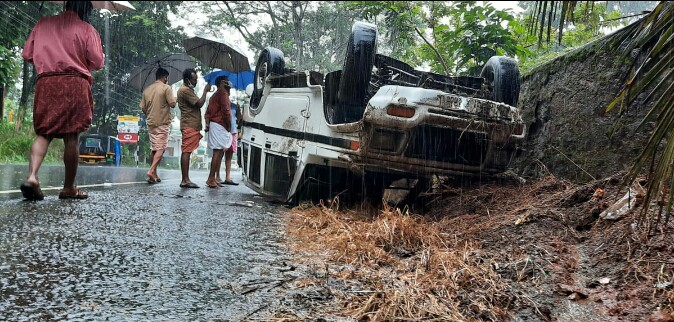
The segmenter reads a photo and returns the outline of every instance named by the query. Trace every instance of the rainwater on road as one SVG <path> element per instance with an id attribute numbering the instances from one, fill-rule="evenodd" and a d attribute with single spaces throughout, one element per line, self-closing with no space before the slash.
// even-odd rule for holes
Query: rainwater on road
<path id="1" fill-rule="evenodd" d="M 109 320 L 120 321 L 187 321 L 242 320 L 276 300 L 278 289 L 252 292 L 241 291 L 247 286 L 261 280 L 274 280 L 281 277 L 287 258 L 282 236 L 281 217 L 286 208 L 268 202 L 243 185 L 211 189 L 205 187 L 207 172 L 191 172 L 192 180 L 200 185 L 200 189 L 179 189 L 180 172 L 173 170 L 160 170 L 161 183 L 150 185 L 144 182 L 146 169 L 103 167 L 80 167 L 77 180 L 80 187 L 88 185 L 89 200 L 59 200 L 57 196 L 63 179 L 62 167 L 43 167 L 40 174 L 46 199 L 38 202 L 23 201 L 16 189 L 25 178 L 26 165 L 18 166 L 0 166 L 0 241 L 0 321 L 68 320 L 73 321 Z M 240 171 L 232 174 L 235 181 L 241 181 Z"/>

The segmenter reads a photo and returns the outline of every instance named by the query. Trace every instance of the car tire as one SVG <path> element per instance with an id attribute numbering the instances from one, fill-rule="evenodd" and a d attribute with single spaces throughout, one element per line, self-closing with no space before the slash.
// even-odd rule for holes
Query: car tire
<path id="1" fill-rule="evenodd" d="M 507 104 L 516 107 L 519 98 L 520 86 L 520 74 L 518 64 L 516 60 L 512 58 L 504 56 L 492 56 L 487 62 L 483 68 L 480 75 L 486 81 L 492 85 L 492 95 L 491 100 Z"/>
<path id="2" fill-rule="evenodd" d="M 339 111 L 335 111 L 338 116 L 336 120 L 340 123 L 346 123 L 358 121 L 362 116 L 366 106 L 367 91 L 371 77 L 372 69 L 374 65 L 376 50 L 377 29 L 375 25 L 362 22 L 357 22 L 353 24 L 352 31 L 347 46 L 337 98 Z"/>
<path id="3" fill-rule="evenodd" d="M 278 75 L 282 75 L 285 71 L 285 61 L 283 52 L 277 48 L 267 47 L 261 51 L 256 64 L 254 75 L 254 90 L 251 99 L 251 107 L 257 107 L 261 99 L 264 87 L 264 84 L 266 77 L 273 74 Z"/>

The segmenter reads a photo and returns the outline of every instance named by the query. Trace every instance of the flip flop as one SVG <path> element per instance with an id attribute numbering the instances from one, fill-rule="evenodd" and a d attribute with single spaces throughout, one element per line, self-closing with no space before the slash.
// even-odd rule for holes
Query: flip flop
<path id="1" fill-rule="evenodd" d="M 88 198 L 88 194 L 86 192 L 79 190 L 81 189 L 76 189 L 75 192 L 75 194 L 66 194 L 65 191 L 61 191 L 59 194 L 59 199 L 86 199 Z"/>
<path id="2" fill-rule="evenodd" d="M 34 185 L 26 181 L 20 185 L 20 189 L 24 198 L 30 201 L 42 200 L 44 199 L 44 195 L 41 190 L 39 186 L 39 183 Z"/>
<path id="3" fill-rule="evenodd" d="M 145 175 L 148 177 L 147 182 L 151 184 L 155 184 L 161 182 L 161 179 L 158 177 L 148 174 Z"/>
<path id="4" fill-rule="evenodd" d="M 219 188 L 220 186 L 216 184 L 210 184 L 207 182 L 206 181 L 206 186 L 208 186 L 210 188 Z"/>
<path id="5" fill-rule="evenodd" d="M 199 188 L 199 186 L 192 182 L 188 183 L 185 184 L 181 183 L 180 186 L 182 188 Z"/>
<path id="6" fill-rule="evenodd" d="M 239 184 L 234 182 L 230 180 L 226 180 L 222 182 L 224 183 L 223 184 L 229 185 L 233 185 L 238 186 Z"/>

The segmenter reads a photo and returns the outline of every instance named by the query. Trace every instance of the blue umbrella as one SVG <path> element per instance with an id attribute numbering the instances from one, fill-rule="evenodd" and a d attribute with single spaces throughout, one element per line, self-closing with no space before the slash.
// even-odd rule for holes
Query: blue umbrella
<path id="1" fill-rule="evenodd" d="M 233 88 L 239 90 L 244 90 L 248 85 L 253 83 L 254 79 L 254 71 L 245 71 L 237 73 L 234 73 L 223 70 L 218 70 L 207 74 L 204 77 L 205 80 L 212 85 L 215 85 L 215 81 L 217 77 L 222 76 L 227 76 L 232 83 Z"/>

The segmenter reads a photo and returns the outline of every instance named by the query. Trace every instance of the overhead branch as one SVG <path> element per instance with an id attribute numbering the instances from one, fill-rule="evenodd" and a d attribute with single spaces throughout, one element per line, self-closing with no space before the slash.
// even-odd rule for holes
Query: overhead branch
<path id="1" fill-rule="evenodd" d="M 261 50 L 265 47 L 262 44 L 254 40 L 251 33 L 247 30 L 247 28 L 240 23 L 239 23 L 235 14 L 233 10 L 227 1 L 222 1 L 225 5 L 227 7 L 227 11 L 222 8 L 218 2 L 217 5 L 224 13 L 229 15 L 232 19 L 234 26 L 249 44 L 259 50 Z"/>
<path id="2" fill-rule="evenodd" d="M 445 71 L 446 75 L 450 75 L 450 72 L 445 60 L 436 47 L 431 43 L 426 38 L 421 31 L 414 23 L 411 16 L 409 18 L 410 25 L 414 26 L 414 29 L 416 32 L 422 39 L 434 52 L 437 56 L 441 62 Z M 409 7 L 409 3 L 407 3 L 406 2 L 407 10 L 411 12 L 413 10 Z M 395 12 L 399 14 L 401 13 Z"/>

